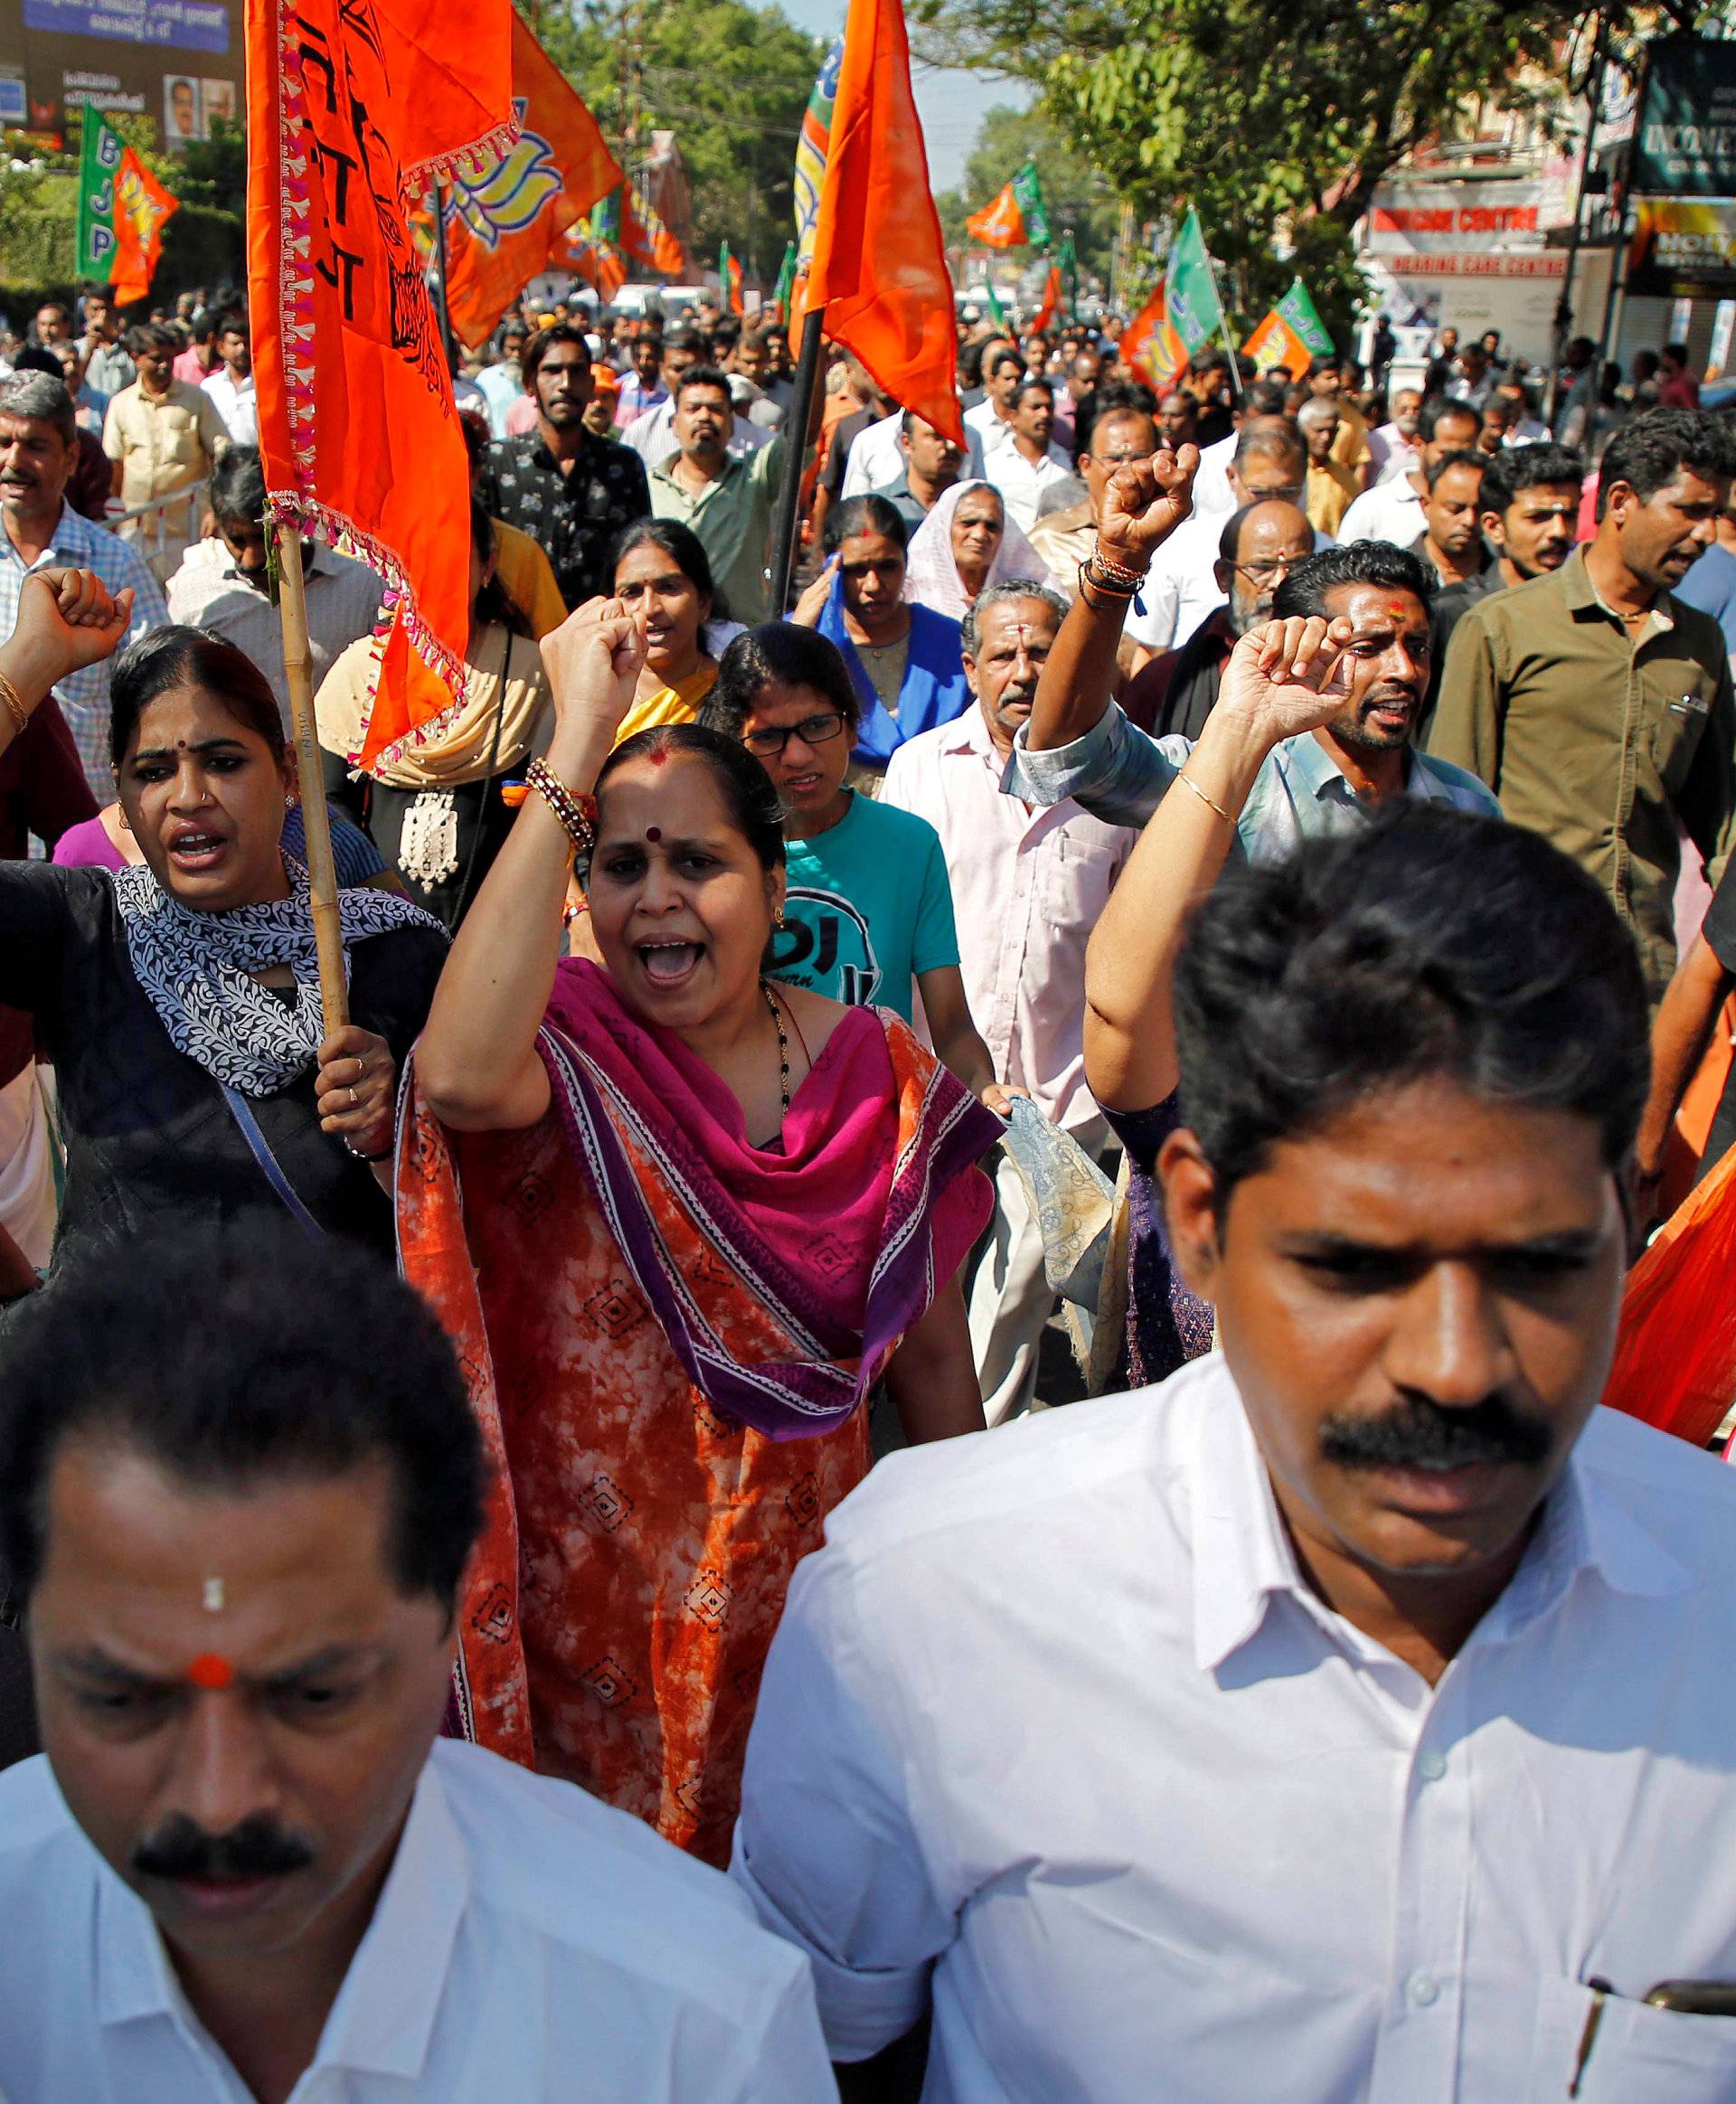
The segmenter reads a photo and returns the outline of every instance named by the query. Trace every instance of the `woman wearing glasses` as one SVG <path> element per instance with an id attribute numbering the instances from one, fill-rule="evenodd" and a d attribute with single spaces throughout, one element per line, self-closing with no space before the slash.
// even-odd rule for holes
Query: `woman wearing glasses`
<path id="1" fill-rule="evenodd" d="M 1006 1108 L 987 1051 L 970 1017 L 961 974 L 950 887 L 939 835 L 926 820 L 875 802 L 847 785 L 859 715 L 858 699 L 837 647 L 824 637 L 793 623 L 763 625 L 735 638 L 724 654 L 717 682 L 701 710 L 701 722 L 745 746 L 765 769 L 782 808 L 788 868 L 784 921 L 774 934 L 768 968 L 782 983 L 824 994 L 846 1005 L 889 1007 L 908 1023 L 913 1016 L 912 991 L 920 991 L 933 1047 L 953 1073 L 1003 1116 Z"/>
<path id="2" fill-rule="evenodd" d="M 896 1017 L 769 979 L 765 952 L 786 904 L 785 843 L 771 781 L 740 742 L 695 725 L 657 726 L 615 745 L 642 668 L 646 635 L 620 599 L 585 606 L 542 644 L 557 717 L 548 757 L 527 767 L 532 789 L 459 933 L 414 1060 L 396 1184 L 402 1264 L 453 1335 L 500 1477 L 460 1617 L 460 1704 L 467 1733 L 493 1750 L 580 1784 L 714 1863 L 726 1857 L 760 1674 L 793 1570 L 870 1461 L 864 1397 L 882 1375 L 912 1442 L 980 1429 L 984 1421 L 957 1269 L 989 1212 L 989 1186 L 975 1165 L 1001 1127 Z M 557 958 L 561 913 L 576 850 L 600 962 Z M 816 747 L 848 754 L 840 720 Z"/>

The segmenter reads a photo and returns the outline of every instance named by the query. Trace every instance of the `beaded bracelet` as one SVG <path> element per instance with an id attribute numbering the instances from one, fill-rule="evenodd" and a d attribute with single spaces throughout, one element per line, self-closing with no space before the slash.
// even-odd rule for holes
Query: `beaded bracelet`
<path id="1" fill-rule="evenodd" d="M 1145 580 L 1146 571 L 1134 569 L 1117 562 L 1104 554 L 1099 546 L 1095 546 L 1087 560 L 1094 571 L 1094 580 L 1101 585 L 1125 587 L 1131 596 Z"/>
<path id="2" fill-rule="evenodd" d="M 525 778 L 542 796 L 580 854 L 589 854 L 595 844 L 598 807 L 595 796 L 570 791 L 541 758 L 533 759 L 526 766 Z"/>
<path id="3" fill-rule="evenodd" d="M 29 726 L 29 714 L 16 688 L 5 675 L 0 674 L 0 702 L 12 720 L 15 734 L 22 735 Z"/>
<path id="4" fill-rule="evenodd" d="M 1079 565 L 1079 580 L 1080 591 L 1088 605 L 1096 608 L 1098 604 L 1098 596 L 1125 606 L 1135 597 L 1135 591 L 1098 577 L 1093 569 L 1091 558 L 1088 558 Z"/>

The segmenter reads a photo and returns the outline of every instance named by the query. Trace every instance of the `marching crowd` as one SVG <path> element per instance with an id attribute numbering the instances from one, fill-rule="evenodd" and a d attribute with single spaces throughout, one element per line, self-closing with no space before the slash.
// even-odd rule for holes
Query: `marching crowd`
<path id="1" fill-rule="evenodd" d="M 349 1008 L 325 1024 L 242 314 L 204 311 L 118 335 L 99 297 L 38 315 L 0 404 L 0 2098 L 20 2104 L 602 2098 L 1353 2103 L 1553 2096 L 1710 2104 L 1736 2090 L 1736 1910 L 1715 1867 L 1736 1826 L 1736 1704 L 1713 1660 L 1736 1556 L 1729 1478 L 1709 1457 L 1601 1407 L 1628 1262 L 1684 1188 L 1673 1125 L 1736 978 L 1736 426 L 1701 410 L 1678 349 L 1622 385 L 1570 344 L 1552 433 L 1533 373 L 1449 332 L 1418 388 L 1339 362 L 1260 375 L 1214 354 L 1156 392 L 1098 331 L 960 329 L 963 445 L 892 403 L 843 354 L 801 429 L 784 333 L 704 304 L 670 327 L 563 307 L 516 313 L 455 378 L 472 476 L 467 686 L 431 735 L 359 774 L 379 580 L 321 546 L 306 580 Z M 798 479 L 803 569 L 786 608 L 769 583 L 777 507 Z M 153 555 L 138 507 L 196 488 L 206 532 Z M 1736 1136 L 1736 1084 L 1725 1084 L 1703 1168 Z"/>

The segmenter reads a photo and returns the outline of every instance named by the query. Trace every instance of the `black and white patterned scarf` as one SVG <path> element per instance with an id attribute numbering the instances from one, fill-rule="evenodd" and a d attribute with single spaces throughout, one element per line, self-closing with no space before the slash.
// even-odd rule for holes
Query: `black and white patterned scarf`
<path id="1" fill-rule="evenodd" d="M 113 879 L 134 973 L 177 1050 L 201 1065 L 219 1081 L 249 1096 L 263 1097 L 284 1088 L 313 1064 L 324 1033 L 307 872 L 286 854 L 284 861 L 292 888 L 289 899 L 210 913 L 190 910 L 164 890 L 147 866 L 135 865 L 116 873 Z M 439 923 L 408 900 L 366 886 L 344 890 L 338 894 L 344 946 L 416 925 L 438 929 Z M 250 975 L 278 965 L 290 967 L 297 982 L 297 999 L 288 1005 Z"/>

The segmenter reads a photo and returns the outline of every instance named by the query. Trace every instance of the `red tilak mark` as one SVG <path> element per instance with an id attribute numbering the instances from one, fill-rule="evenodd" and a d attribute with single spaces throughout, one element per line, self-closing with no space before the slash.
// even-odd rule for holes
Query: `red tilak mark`
<path id="1" fill-rule="evenodd" d="M 661 829 L 654 826 L 647 828 L 645 836 L 647 843 L 652 844 L 657 844 L 662 840 Z"/>
<path id="2" fill-rule="evenodd" d="M 653 750 L 648 757 L 652 765 L 659 768 L 665 764 L 668 758 L 668 754 L 666 750 L 659 748 Z"/>
<path id="3" fill-rule="evenodd" d="M 187 1677 L 195 1687 L 207 1692 L 220 1692 L 231 1687 L 234 1679 L 233 1668 L 227 1659 L 218 1654 L 201 1654 L 192 1660 L 187 1670 Z"/>
<path id="4" fill-rule="evenodd" d="M 1402 603 L 1395 602 L 1389 605 L 1388 612 L 1390 617 L 1394 619 L 1401 619 L 1404 616 L 1407 609 Z"/>

